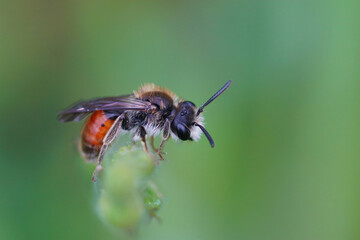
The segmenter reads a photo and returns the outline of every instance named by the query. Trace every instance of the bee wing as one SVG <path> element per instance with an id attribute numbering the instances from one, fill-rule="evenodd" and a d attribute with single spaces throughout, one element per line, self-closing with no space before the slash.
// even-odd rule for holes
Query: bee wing
<path id="1" fill-rule="evenodd" d="M 150 102 L 135 98 L 135 95 L 125 95 L 127 96 L 97 98 L 78 102 L 72 105 L 68 108 L 59 112 L 57 118 L 60 122 L 79 121 L 83 119 L 89 114 L 94 111 L 99 110 L 119 111 L 119 115 L 124 111 L 129 110 L 146 111 L 150 110 L 152 105 Z"/>

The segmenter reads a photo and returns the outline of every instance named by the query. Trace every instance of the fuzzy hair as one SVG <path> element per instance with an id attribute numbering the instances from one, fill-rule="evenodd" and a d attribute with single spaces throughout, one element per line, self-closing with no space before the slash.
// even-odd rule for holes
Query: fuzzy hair
<path id="1" fill-rule="evenodd" d="M 190 129 L 191 135 L 191 137 L 194 141 L 198 141 L 201 137 L 202 131 L 199 127 L 193 125 L 193 127 L 192 125 Z M 204 119 L 202 115 L 203 114 L 199 114 L 199 115 L 195 117 L 195 122 L 203 126 L 204 126 Z"/>
<path id="2" fill-rule="evenodd" d="M 152 92 L 164 92 L 168 95 L 173 99 L 174 103 L 178 102 L 178 98 L 176 94 L 167 88 L 158 86 L 152 83 L 144 84 L 140 87 L 138 91 L 134 91 L 134 94 L 136 98 L 142 98 L 142 97 L 145 93 Z"/>

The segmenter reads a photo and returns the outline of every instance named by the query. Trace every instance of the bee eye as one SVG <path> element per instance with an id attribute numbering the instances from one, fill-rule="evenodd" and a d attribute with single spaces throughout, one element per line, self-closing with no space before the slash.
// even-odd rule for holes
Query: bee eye
<path id="1" fill-rule="evenodd" d="M 176 128 L 178 137 L 182 140 L 185 141 L 185 140 L 189 140 L 190 138 L 190 132 L 188 128 L 184 125 L 182 124 L 178 124 Z"/>

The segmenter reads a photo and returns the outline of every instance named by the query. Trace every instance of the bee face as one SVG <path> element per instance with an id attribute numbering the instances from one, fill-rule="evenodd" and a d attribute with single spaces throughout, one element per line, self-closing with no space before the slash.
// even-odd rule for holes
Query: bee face
<path id="1" fill-rule="evenodd" d="M 174 119 L 171 124 L 171 129 L 174 134 L 178 136 L 181 140 L 185 141 L 188 140 L 192 140 L 191 137 L 191 133 L 190 129 L 192 126 L 194 122 L 196 115 L 196 108 L 195 104 L 189 101 L 187 101 L 179 103 L 178 110 Z"/>

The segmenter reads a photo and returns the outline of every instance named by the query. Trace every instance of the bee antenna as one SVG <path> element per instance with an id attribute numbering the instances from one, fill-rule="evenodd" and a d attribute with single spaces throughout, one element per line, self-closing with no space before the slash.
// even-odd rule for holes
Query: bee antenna
<path id="1" fill-rule="evenodd" d="M 203 132 L 207 138 L 210 143 L 211 147 L 214 148 L 215 144 L 212 138 L 205 128 L 201 125 L 195 122 L 194 124 L 193 122 L 194 125 L 199 127 Z"/>
<path id="2" fill-rule="evenodd" d="M 217 92 L 204 104 L 198 109 L 197 114 L 198 116 L 202 111 L 203 113 L 203 109 L 214 100 L 220 95 L 229 87 L 232 82 L 232 80 L 230 80 Z M 203 130 L 205 134 L 206 134 L 204 130 L 203 129 L 202 127 L 202 131 Z M 201 128 L 200 125 L 199 127 Z"/>

